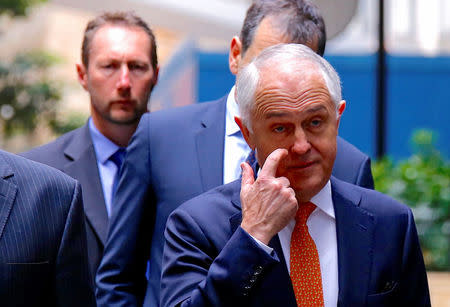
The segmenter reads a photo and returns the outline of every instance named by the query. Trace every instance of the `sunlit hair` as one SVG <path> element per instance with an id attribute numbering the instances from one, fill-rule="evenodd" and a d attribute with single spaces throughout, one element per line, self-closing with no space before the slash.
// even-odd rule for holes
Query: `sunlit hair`
<path id="1" fill-rule="evenodd" d="M 338 117 L 338 108 L 339 104 L 342 99 L 340 78 L 332 66 L 323 58 L 312 51 L 309 47 L 299 44 L 280 44 L 270 47 L 264 50 L 251 62 L 238 73 L 236 81 L 236 98 L 239 108 L 241 118 L 246 126 L 251 130 L 251 124 L 250 120 L 254 105 L 254 100 L 256 91 L 260 85 L 260 73 L 265 68 L 276 74 L 277 68 L 283 66 L 283 64 L 296 65 L 306 63 L 310 63 L 314 64 L 315 69 L 319 71 L 323 78 L 327 87 L 330 96 L 336 107 L 336 114 Z"/>
<path id="2" fill-rule="evenodd" d="M 154 34 L 148 24 L 133 12 L 116 11 L 118 12 L 106 12 L 96 17 L 88 23 L 84 33 L 81 52 L 81 56 L 82 62 L 85 67 L 88 67 L 89 61 L 90 45 L 95 34 L 102 26 L 109 25 L 116 25 L 130 27 L 137 27 L 142 29 L 149 36 L 151 45 L 150 52 L 151 64 L 154 70 L 156 70 L 158 64 L 156 43 Z"/>
<path id="3" fill-rule="evenodd" d="M 275 25 L 286 37 L 290 43 L 306 44 L 310 46 L 317 44 L 317 53 L 322 56 L 325 50 L 326 36 L 325 23 L 316 5 L 309 0 L 254 0 L 252 4 L 247 11 L 240 35 L 240 39 L 242 43 L 242 53 L 244 54 L 251 45 L 258 27 L 264 18 L 269 17 L 274 21 Z"/>

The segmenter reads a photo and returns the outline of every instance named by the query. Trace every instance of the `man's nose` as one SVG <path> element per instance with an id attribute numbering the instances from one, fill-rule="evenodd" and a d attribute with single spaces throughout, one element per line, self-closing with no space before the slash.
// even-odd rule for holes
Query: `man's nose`
<path id="1" fill-rule="evenodd" d="M 131 86 L 130 77 L 130 73 L 129 68 L 125 65 L 121 68 L 120 73 L 120 74 L 118 82 L 118 88 L 121 89 L 129 89 Z"/>
<path id="2" fill-rule="evenodd" d="M 306 134 L 303 129 L 297 129 L 294 136 L 294 141 L 291 147 L 291 151 L 294 153 L 301 155 L 306 153 L 311 149 L 311 145 Z"/>

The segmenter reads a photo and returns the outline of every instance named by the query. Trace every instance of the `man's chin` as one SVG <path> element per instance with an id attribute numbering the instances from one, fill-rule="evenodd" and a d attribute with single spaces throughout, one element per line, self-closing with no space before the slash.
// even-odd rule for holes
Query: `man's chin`
<path id="1" fill-rule="evenodd" d="M 108 121 L 114 124 L 119 125 L 123 125 L 125 126 L 129 125 L 133 125 L 139 122 L 140 118 L 143 115 L 139 115 L 135 114 L 131 115 L 127 114 L 129 115 L 112 115 L 108 117 Z"/>

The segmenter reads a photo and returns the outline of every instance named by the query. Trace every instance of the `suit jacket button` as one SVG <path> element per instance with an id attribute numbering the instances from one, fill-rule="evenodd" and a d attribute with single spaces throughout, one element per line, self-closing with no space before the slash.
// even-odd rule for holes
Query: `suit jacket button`
<path id="1" fill-rule="evenodd" d="M 261 267 L 263 266 L 257 266 L 255 269 L 254 275 L 256 276 L 262 273 L 263 268 Z"/>

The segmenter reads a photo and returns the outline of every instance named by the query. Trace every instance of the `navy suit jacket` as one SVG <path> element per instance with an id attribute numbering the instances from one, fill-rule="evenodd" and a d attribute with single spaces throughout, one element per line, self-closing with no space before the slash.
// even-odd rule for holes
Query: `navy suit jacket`
<path id="1" fill-rule="evenodd" d="M 108 219 L 97 163 L 96 157 L 88 125 L 88 123 L 82 127 L 65 134 L 54 141 L 21 154 L 26 158 L 43 163 L 58 169 L 79 181 L 82 187 L 84 208 L 87 221 L 86 224 L 86 230 L 88 246 L 88 256 L 93 282 L 95 282 L 95 275 L 102 256 L 107 235 Z"/>
<path id="2" fill-rule="evenodd" d="M 80 185 L 73 179 L 50 167 L 4 152 L 0 150 L 0 305 L 5 306 L 95 306 L 93 291 L 86 253 L 87 253 L 83 210 Z"/>
<path id="3" fill-rule="evenodd" d="M 206 191 L 223 184 L 223 172 L 226 102 L 227 96 L 216 101 L 176 108 L 143 115 L 138 128 L 127 149 L 127 155 L 121 171 L 121 178 L 116 194 L 108 239 L 103 260 L 97 275 L 97 303 L 101 306 L 120 304 L 141 305 L 146 292 L 145 306 L 157 306 L 159 302 L 161 263 L 164 241 L 163 234 L 169 214 L 182 203 Z M 373 188 L 373 181 L 370 169 L 370 159 L 344 140 L 338 137 L 337 161 L 334 175 L 349 182 Z M 145 275 L 147 262 L 150 258 L 148 290 L 146 294 L 147 281 Z"/>
<path id="4" fill-rule="evenodd" d="M 161 306 L 297 306 L 291 282 L 278 237 L 274 237 L 269 244 L 276 252 L 272 255 L 267 254 L 240 226 L 242 218 L 240 198 L 240 180 L 216 188 L 189 201 L 174 211 L 167 221 L 166 242 L 164 249 L 161 288 Z M 429 294 L 425 269 L 411 210 L 406 206 L 378 192 L 366 189 L 332 178 L 331 182 L 336 221 L 338 256 L 338 279 L 339 285 L 338 306 L 430 306 Z"/>

